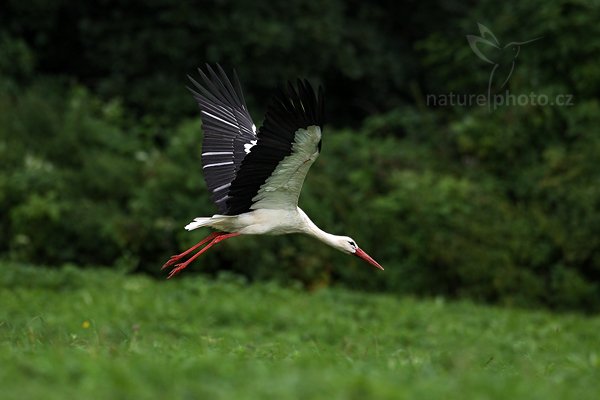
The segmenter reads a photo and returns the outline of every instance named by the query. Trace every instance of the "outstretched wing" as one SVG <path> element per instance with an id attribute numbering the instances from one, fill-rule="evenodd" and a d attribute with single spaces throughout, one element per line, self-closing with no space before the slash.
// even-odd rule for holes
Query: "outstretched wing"
<path id="1" fill-rule="evenodd" d="M 287 88 L 279 91 L 272 100 L 268 109 L 263 126 L 259 129 L 257 143 L 243 161 L 229 190 L 229 197 L 226 201 L 228 215 L 235 215 L 259 208 L 276 209 L 295 209 L 305 177 L 310 167 L 318 156 L 321 146 L 321 128 L 323 124 L 324 104 L 322 87 L 316 95 L 308 81 L 298 80 L 296 88 L 290 83 Z"/>
<path id="2" fill-rule="evenodd" d="M 226 201 L 229 195 L 230 187 L 243 160 L 256 142 L 256 128 L 249 114 L 238 78 L 234 70 L 233 85 L 221 67 L 217 64 L 217 73 L 208 64 L 206 67 L 208 75 L 199 69 L 202 84 L 190 77 L 195 89 L 189 88 L 200 106 L 204 135 L 202 150 L 202 162 L 204 177 L 212 198 L 217 206 L 220 213 L 225 214 L 227 210 Z"/>

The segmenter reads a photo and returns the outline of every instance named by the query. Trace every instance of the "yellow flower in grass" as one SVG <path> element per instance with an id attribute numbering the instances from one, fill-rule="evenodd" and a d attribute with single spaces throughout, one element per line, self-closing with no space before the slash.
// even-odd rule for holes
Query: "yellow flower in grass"
<path id="1" fill-rule="evenodd" d="M 89 321 L 88 320 L 84 320 L 81 325 L 83 329 L 88 329 L 90 326 L 91 325 Z"/>

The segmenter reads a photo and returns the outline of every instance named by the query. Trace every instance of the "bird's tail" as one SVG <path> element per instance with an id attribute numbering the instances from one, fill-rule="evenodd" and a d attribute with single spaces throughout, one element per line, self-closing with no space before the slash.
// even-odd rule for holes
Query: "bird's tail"
<path id="1" fill-rule="evenodd" d="M 238 216 L 220 215 L 216 214 L 211 217 L 197 217 L 184 228 L 189 231 L 202 227 L 208 226 L 221 231 L 230 232 L 235 231 L 235 226 L 232 226 L 232 223 Z"/>
<path id="2" fill-rule="evenodd" d="M 191 222 L 185 226 L 185 229 L 189 231 L 205 226 L 209 226 L 211 223 L 212 217 L 200 217 L 196 218 Z"/>

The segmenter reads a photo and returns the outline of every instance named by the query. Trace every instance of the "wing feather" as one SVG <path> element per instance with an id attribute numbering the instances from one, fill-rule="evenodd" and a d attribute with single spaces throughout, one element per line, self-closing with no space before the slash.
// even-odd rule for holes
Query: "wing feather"
<path id="1" fill-rule="evenodd" d="M 207 73 L 198 68 L 202 84 L 189 76 L 194 88 L 189 88 L 200 107 L 204 134 L 202 149 L 202 161 L 204 177 L 212 198 L 220 213 L 226 213 L 230 187 L 247 153 L 246 149 L 256 141 L 255 128 L 245 102 L 239 79 L 234 71 L 232 83 L 218 63 L 215 70 L 207 64 L 206 69 Z"/>
<path id="2" fill-rule="evenodd" d="M 298 80 L 297 85 L 288 84 L 287 88 L 280 90 L 271 101 L 263 125 L 258 132 L 256 144 L 243 160 L 229 189 L 229 196 L 226 201 L 228 215 L 235 215 L 259 208 L 291 209 L 296 207 L 303 182 L 310 167 L 318 156 L 321 145 L 321 130 L 324 114 L 324 104 L 322 87 L 316 93 L 307 81 Z"/>

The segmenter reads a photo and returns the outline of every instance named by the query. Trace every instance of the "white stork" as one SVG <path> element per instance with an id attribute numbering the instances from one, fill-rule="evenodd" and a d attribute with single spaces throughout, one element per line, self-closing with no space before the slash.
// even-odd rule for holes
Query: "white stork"
<path id="1" fill-rule="evenodd" d="M 199 104 L 204 134 L 202 153 L 202 163 L 205 180 L 220 214 L 209 217 L 197 217 L 184 228 L 189 231 L 202 227 L 211 227 L 217 230 L 185 252 L 172 256 L 162 268 L 173 267 L 168 277 L 170 278 L 185 268 L 214 244 L 235 236 L 250 234 L 279 234 L 302 233 L 309 235 L 345 253 L 357 256 L 383 271 L 383 267 L 360 248 L 352 238 L 330 234 L 317 227 L 297 205 L 300 192 L 308 170 L 318 156 L 321 149 L 321 132 L 324 110 L 323 90 L 320 86 L 317 95 L 307 80 L 298 80 L 296 88 L 290 82 L 287 88 L 279 90 L 269 105 L 263 125 L 258 131 L 249 114 L 235 70 L 232 83 L 218 64 L 216 71 L 207 65 L 207 74 L 199 69 L 203 85 L 189 77 L 197 90 L 190 89 Z M 205 244 L 203 248 L 184 262 L 178 263 Z"/>

